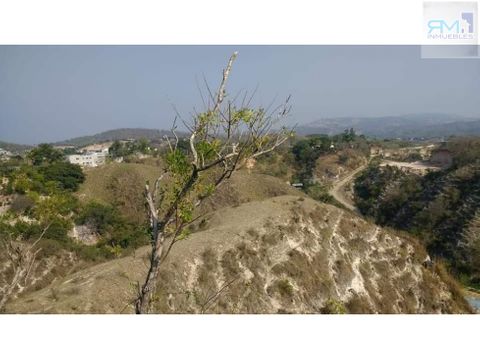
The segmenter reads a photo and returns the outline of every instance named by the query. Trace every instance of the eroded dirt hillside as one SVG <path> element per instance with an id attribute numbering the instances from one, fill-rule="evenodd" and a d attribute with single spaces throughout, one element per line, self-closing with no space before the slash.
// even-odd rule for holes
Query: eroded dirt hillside
<path id="1" fill-rule="evenodd" d="M 414 240 L 379 228 L 348 212 L 298 196 L 286 195 L 219 210 L 196 232 L 176 245 L 162 271 L 152 312 L 169 313 L 437 313 L 471 312 L 470 308 L 445 272 L 439 267 L 425 263 L 426 253 Z M 142 281 L 147 269 L 148 248 L 141 248 L 135 255 L 95 266 L 75 273 L 42 289 L 19 298 L 7 307 L 7 312 L 98 313 L 130 313 L 138 281 Z"/>

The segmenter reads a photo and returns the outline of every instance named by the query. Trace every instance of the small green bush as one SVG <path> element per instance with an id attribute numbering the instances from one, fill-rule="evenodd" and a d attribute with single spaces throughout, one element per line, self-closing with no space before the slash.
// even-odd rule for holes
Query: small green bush
<path id="1" fill-rule="evenodd" d="M 333 200 L 333 197 L 329 194 L 329 190 L 327 186 L 326 185 L 318 184 L 318 183 L 307 187 L 306 191 L 309 196 L 318 201 L 329 203 Z"/>
<path id="2" fill-rule="evenodd" d="M 329 299 L 321 309 L 321 313 L 324 314 L 346 314 L 346 309 L 343 303 L 337 300 L 331 299 Z"/>
<path id="3" fill-rule="evenodd" d="M 63 190 L 74 191 L 78 190 L 80 184 L 84 182 L 85 176 L 80 166 L 75 164 L 71 164 L 66 162 L 58 162 L 40 167 L 39 172 L 43 175 L 46 182 L 52 181 L 58 184 L 59 188 Z"/>
<path id="4" fill-rule="evenodd" d="M 280 279 L 282 280 L 277 280 L 275 284 L 278 292 L 282 297 L 286 297 L 290 298 L 293 297 L 294 293 L 294 289 L 292 285 L 288 279 Z"/>
<path id="5" fill-rule="evenodd" d="M 30 197 L 23 195 L 17 195 L 14 199 L 11 205 L 11 210 L 15 212 L 20 214 L 25 212 L 33 207 L 35 203 Z"/>

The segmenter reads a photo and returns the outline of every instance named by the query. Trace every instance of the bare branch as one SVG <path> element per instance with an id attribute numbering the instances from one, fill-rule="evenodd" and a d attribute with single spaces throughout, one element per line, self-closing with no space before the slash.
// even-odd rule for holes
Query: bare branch
<path id="1" fill-rule="evenodd" d="M 214 107 L 213 110 L 214 113 L 218 111 L 223 100 L 225 95 L 225 90 L 227 81 L 233 64 L 239 52 L 235 51 L 232 55 L 229 60 L 226 68 L 223 72 L 223 78 L 219 88 L 219 90 L 217 94 L 217 99 Z"/>
<path id="2" fill-rule="evenodd" d="M 278 147 L 284 143 L 288 138 L 289 137 L 280 137 L 282 138 L 278 138 L 276 142 L 270 147 L 268 148 L 257 152 L 252 155 L 251 158 L 254 159 L 260 156 L 273 151 Z"/>
<path id="3" fill-rule="evenodd" d="M 195 147 L 195 143 L 196 131 L 193 131 L 190 137 L 189 143 L 190 141 L 190 147 L 192 154 L 193 158 L 192 165 L 198 168 L 198 154 Z"/>
<path id="4" fill-rule="evenodd" d="M 174 151 L 175 150 L 176 150 L 178 146 L 179 140 L 179 139 L 175 131 L 177 127 L 176 125 L 177 117 L 178 116 L 176 116 L 173 123 L 171 130 L 172 133 L 175 139 Z"/>

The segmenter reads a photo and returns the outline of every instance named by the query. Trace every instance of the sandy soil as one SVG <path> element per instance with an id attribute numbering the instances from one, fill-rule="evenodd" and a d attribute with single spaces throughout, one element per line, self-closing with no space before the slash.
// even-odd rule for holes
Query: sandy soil
<path id="1" fill-rule="evenodd" d="M 424 170 L 422 171 L 431 170 L 440 170 L 441 168 L 437 166 L 432 165 L 422 162 L 402 162 L 396 161 L 384 160 L 381 164 L 380 166 L 386 166 L 386 165 L 399 167 L 400 168 L 408 168 L 416 170 Z"/>

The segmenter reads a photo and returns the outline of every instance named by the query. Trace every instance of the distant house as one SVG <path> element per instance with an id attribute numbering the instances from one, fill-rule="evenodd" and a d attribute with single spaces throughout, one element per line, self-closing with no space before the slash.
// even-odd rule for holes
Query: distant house
<path id="1" fill-rule="evenodd" d="M 89 152 L 91 153 L 77 154 L 67 156 L 67 159 L 70 163 L 79 165 L 83 167 L 96 167 L 105 164 L 106 160 L 106 154 L 103 152 Z"/>
<path id="2" fill-rule="evenodd" d="M 0 159 L 8 159 L 14 155 L 9 151 L 5 150 L 1 148 L 0 149 Z"/>
<path id="3" fill-rule="evenodd" d="M 430 163 L 443 167 L 448 167 L 452 165 L 453 163 L 453 158 L 452 154 L 449 150 L 445 149 L 436 149 L 431 152 L 430 161 Z"/>
<path id="4" fill-rule="evenodd" d="M 74 150 L 75 148 L 75 146 L 73 145 L 54 145 L 53 147 L 58 150 Z"/>
<path id="5" fill-rule="evenodd" d="M 108 154 L 109 149 L 112 145 L 114 143 L 110 142 L 106 142 L 104 143 L 94 144 L 86 146 L 80 149 L 79 150 L 80 153 L 103 153 Z"/>
<path id="6" fill-rule="evenodd" d="M 79 149 L 77 154 L 69 155 L 67 156 L 67 160 L 73 164 L 77 164 L 83 167 L 96 167 L 105 164 L 112 142 L 104 142 L 106 143 L 101 143 L 89 145 Z"/>

